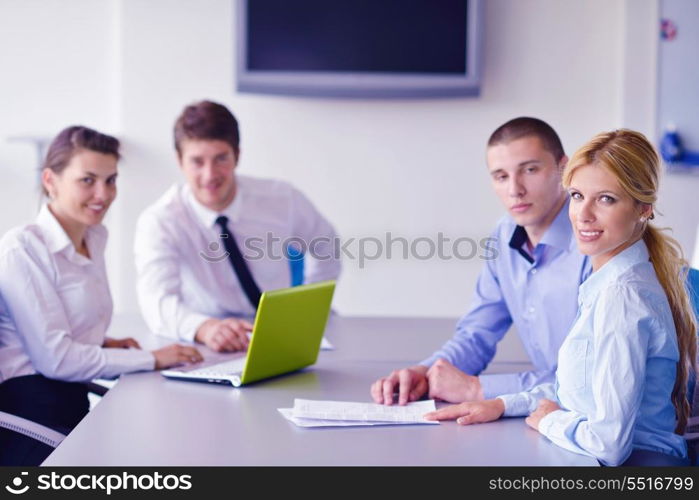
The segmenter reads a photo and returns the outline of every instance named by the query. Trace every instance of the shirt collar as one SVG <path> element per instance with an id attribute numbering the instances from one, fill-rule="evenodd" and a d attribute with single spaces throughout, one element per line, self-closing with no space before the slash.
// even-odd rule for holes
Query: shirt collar
<path id="1" fill-rule="evenodd" d="M 207 228 L 215 228 L 217 218 L 221 215 L 225 215 L 231 223 L 236 223 L 240 218 L 244 196 L 241 196 L 241 187 L 238 182 L 236 185 L 237 192 L 233 200 L 223 211 L 219 212 L 213 211 L 199 202 L 194 195 L 188 185 L 184 185 L 185 194 L 185 198 L 199 221 Z"/>
<path id="2" fill-rule="evenodd" d="M 580 303 L 587 302 L 598 294 L 600 290 L 609 284 L 617 281 L 619 277 L 630 268 L 635 265 L 649 261 L 649 253 L 643 239 L 640 240 L 613 257 L 598 270 L 594 272 L 580 285 L 579 292 Z"/>
<path id="3" fill-rule="evenodd" d="M 77 252 L 72 242 L 58 220 L 48 207 L 48 204 L 44 204 L 41 208 L 36 218 L 36 223 L 41 229 L 48 248 L 50 252 L 55 254 L 63 252 L 77 261 L 81 261 L 90 262 L 90 260 Z M 107 231 L 105 227 L 101 224 L 88 227 L 85 234 L 85 240 L 90 254 L 94 257 L 96 253 L 102 253 L 106 245 Z"/>
<path id="4" fill-rule="evenodd" d="M 528 236 L 524 227 L 519 225 L 516 225 L 511 238 L 508 244 L 510 248 L 515 250 L 524 258 L 531 264 L 533 264 L 534 260 L 524 247 L 527 240 Z"/>
<path id="5" fill-rule="evenodd" d="M 44 204 L 37 215 L 36 222 L 42 230 L 47 246 L 51 253 L 58 253 L 70 246 L 73 246 L 72 242 L 63 228 L 50 210 L 47 204 Z"/>
<path id="6" fill-rule="evenodd" d="M 552 223 L 538 243 L 562 249 L 570 249 L 573 238 L 572 228 L 568 216 L 568 212 L 569 198 L 561 208 Z M 509 246 L 520 253 L 527 261 L 533 264 L 534 260 L 524 248 L 528 236 L 524 226 L 516 225 L 509 242 Z"/>

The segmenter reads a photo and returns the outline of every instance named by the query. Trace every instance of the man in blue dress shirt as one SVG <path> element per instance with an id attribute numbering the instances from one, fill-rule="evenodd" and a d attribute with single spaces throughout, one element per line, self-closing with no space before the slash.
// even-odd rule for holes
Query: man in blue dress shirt
<path id="1" fill-rule="evenodd" d="M 419 399 L 425 395 L 453 403 L 486 399 L 527 390 L 541 383 L 554 381 L 558 351 L 576 316 L 578 287 L 591 271 L 588 259 L 578 252 L 568 217 L 568 197 L 561 184 L 561 173 L 567 162 L 560 139 L 552 127 L 537 118 L 521 117 L 509 121 L 494 131 L 488 142 L 486 160 L 494 191 L 509 213 L 499 221 L 492 236 L 497 240 L 497 258 L 487 261 L 479 277 L 469 311 L 457 322 L 455 335 L 431 356 L 417 365 L 395 371 L 375 382 L 370 389 L 376 403 L 392 404 L 397 390 L 399 405 Z M 480 375 L 495 355 L 497 345 L 513 323 L 534 366 L 534 370 L 518 373 Z"/>

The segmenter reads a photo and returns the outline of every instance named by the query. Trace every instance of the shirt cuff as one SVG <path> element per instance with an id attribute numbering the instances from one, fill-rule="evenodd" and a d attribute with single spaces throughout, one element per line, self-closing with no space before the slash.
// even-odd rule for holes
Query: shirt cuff
<path id="1" fill-rule="evenodd" d="M 178 328 L 177 337 L 181 340 L 190 342 L 194 342 L 196 333 L 201 325 L 211 317 L 197 313 L 193 313 L 186 316 L 181 322 Z"/>
<path id="2" fill-rule="evenodd" d="M 545 415 L 540 421 L 538 427 L 538 431 L 543 435 L 550 438 L 552 428 L 555 424 L 557 416 L 563 411 L 561 410 L 556 410 Z"/>
<path id="3" fill-rule="evenodd" d="M 479 378 L 485 399 L 491 399 L 504 394 L 509 394 L 518 393 L 522 391 L 519 373 L 504 373 L 502 374 L 488 374 L 480 375 Z"/>
<path id="4" fill-rule="evenodd" d="M 520 392 L 522 393 L 504 394 L 496 397 L 504 402 L 505 410 L 502 416 L 509 417 L 516 417 L 527 416 L 531 413 L 530 408 L 530 398 L 527 393 Z"/>
<path id="5" fill-rule="evenodd" d="M 146 370 L 153 370 L 155 367 L 155 356 L 149 351 L 131 348 L 129 349 L 117 348 L 103 348 L 106 359 L 106 364 L 101 377 L 110 378 L 114 378 L 124 373 Z"/>

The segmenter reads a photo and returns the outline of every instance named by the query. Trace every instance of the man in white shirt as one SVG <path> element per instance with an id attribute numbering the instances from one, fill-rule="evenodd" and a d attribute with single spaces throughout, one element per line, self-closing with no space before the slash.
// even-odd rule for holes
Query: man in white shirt
<path id="1" fill-rule="evenodd" d="M 235 172 L 240 156 L 238 122 L 224 105 L 202 100 L 186 107 L 174 125 L 174 139 L 179 164 L 187 183 L 173 186 L 141 215 L 137 224 L 135 240 L 135 257 L 138 274 L 138 299 L 145 321 L 154 333 L 184 340 L 200 342 L 217 351 L 245 350 L 252 325 L 242 317 L 254 315 L 262 291 L 290 286 L 291 279 L 288 255 L 290 245 L 304 254 L 304 283 L 338 278 L 341 266 L 335 248 L 336 234 L 332 226 L 303 194 L 286 182 L 240 176 Z"/>

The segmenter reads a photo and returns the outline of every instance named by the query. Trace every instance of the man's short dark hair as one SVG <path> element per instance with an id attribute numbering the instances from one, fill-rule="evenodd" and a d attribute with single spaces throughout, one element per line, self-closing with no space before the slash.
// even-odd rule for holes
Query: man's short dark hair
<path id="1" fill-rule="evenodd" d="M 198 140 L 219 140 L 230 144 L 236 154 L 239 149 L 240 137 L 238 123 L 234 115 L 223 105 L 215 102 L 204 100 L 188 105 L 182 112 L 176 121 L 174 128 L 174 142 L 178 155 L 181 155 L 181 144 L 183 140 L 191 139 Z"/>
<path id="2" fill-rule="evenodd" d="M 558 162 L 565 154 L 559 137 L 553 128 L 548 124 L 542 120 L 530 117 L 518 117 L 507 122 L 496 129 L 491 135 L 488 141 L 488 147 L 502 144 L 506 144 L 518 139 L 532 136 L 540 139 L 545 149 L 551 153 Z"/>

